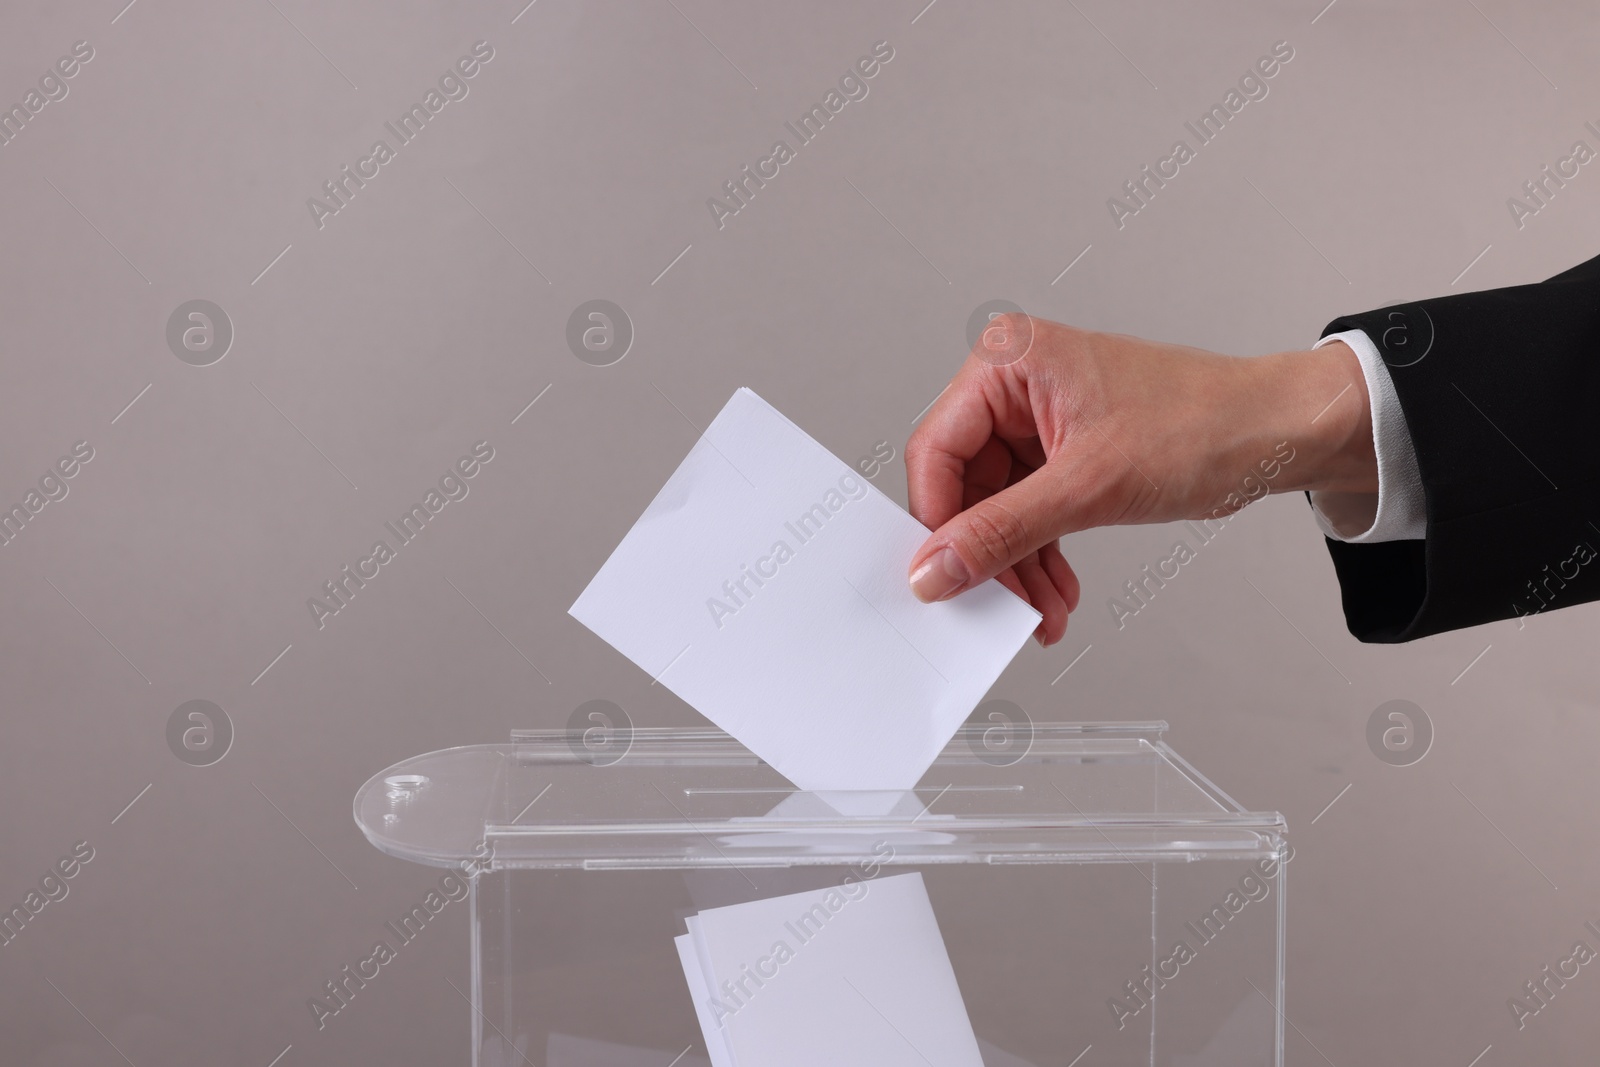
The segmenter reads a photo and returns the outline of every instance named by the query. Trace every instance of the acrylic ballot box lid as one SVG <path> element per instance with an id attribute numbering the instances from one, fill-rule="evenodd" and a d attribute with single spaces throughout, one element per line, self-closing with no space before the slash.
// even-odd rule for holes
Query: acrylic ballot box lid
<path id="1" fill-rule="evenodd" d="M 603 733 L 558 730 L 515 732 L 510 743 L 449 748 L 402 761 L 370 779 L 354 798 L 354 818 L 375 847 L 398 858 L 445 868 L 472 862 L 479 869 L 664 869 L 852 863 L 889 841 L 900 864 L 1049 864 L 1248 860 L 1281 855 L 1286 824 L 1277 812 L 1249 812 L 1192 767 L 1163 740 L 1166 722 L 964 725 L 913 791 L 802 792 L 732 738 L 714 729 L 644 729 Z"/>

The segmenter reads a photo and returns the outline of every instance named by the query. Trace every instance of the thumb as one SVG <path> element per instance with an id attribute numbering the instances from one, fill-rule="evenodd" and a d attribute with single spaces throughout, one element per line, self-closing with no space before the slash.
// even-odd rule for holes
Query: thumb
<path id="1" fill-rule="evenodd" d="M 909 579 L 912 592 L 925 603 L 946 600 L 1001 573 L 1073 529 L 1071 510 L 1059 472 L 1049 464 L 955 516 L 934 532 L 913 557 Z"/>

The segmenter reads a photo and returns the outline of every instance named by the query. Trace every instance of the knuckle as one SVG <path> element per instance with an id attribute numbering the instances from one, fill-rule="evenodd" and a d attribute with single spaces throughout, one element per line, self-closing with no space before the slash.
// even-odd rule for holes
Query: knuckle
<path id="1" fill-rule="evenodd" d="M 1003 312 L 993 316 L 980 332 L 972 354 L 987 362 L 994 362 L 999 358 L 1020 355 L 1025 348 L 1031 345 L 1033 332 L 1033 320 L 1024 312 Z"/>
<path id="2" fill-rule="evenodd" d="M 933 431 L 925 422 L 918 425 L 907 440 L 904 451 L 905 462 L 909 465 L 915 465 L 919 464 L 934 450 L 932 445 Z"/>
<path id="3" fill-rule="evenodd" d="M 1027 531 L 1024 524 L 1016 514 L 991 500 L 980 503 L 969 510 L 966 521 L 969 548 L 977 558 L 979 563 L 988 569 L 1007 564 L 1025 554 L 1027 546 Z"/>

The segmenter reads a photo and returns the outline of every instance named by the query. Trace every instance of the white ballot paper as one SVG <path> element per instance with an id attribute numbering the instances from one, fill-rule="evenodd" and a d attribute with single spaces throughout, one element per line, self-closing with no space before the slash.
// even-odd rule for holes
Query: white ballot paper
<path id="1" fill-rule="evenodd" d="M 1038 612 L 993 580 L 948 602 L 926 605 L 914 599 L 907 582 L 908 563 L 929 532 L 880 491 L 747 388 L 733 396 L 572 607 L 569 613 L 804 790 L 905 790 L 913 787 L 1041 620 Z"/>
<path id="2" fill-rule="evenodd" d="M 985 1067 L 920 873 L 911 873 L 701 911 L 685 920 L 689 931 L 675 942 L 714 1067 Z"/>

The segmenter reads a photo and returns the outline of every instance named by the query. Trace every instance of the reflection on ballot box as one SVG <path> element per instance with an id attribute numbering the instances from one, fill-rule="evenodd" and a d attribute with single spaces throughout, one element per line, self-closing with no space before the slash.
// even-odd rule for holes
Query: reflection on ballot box
<path id="1" fill-rule="evenodd" d="M 1025 753 L 1004 766 L 982 759 L 981 726 L 963 726 L 913 790 L 801 791 L 735 740 L 713 729 L 636 730 L 623 758 L 602 765 L 582 758 L 582 739 L 563 731 L 519 731 L 508 744 L 459 747 L 409 759 L 372 778 L 355 799 L 356 820 L 375 846 L 401 859 L 454 869 L 471 860 L 472 975 L 451 977 L 473 1003 L 441 1011 L 440 1024 L 459 1026 L 477 1067 L 749 1067 L 899 1067 L 1060 1067 L 1089 1050 L 1083 1064 L 1281 1065 L 1284 1033 L 1283 930 L 1289 847 L 1280 815 L 1246 811 L 1169 748 L 1155 723 L 1039 724 Z"/>

